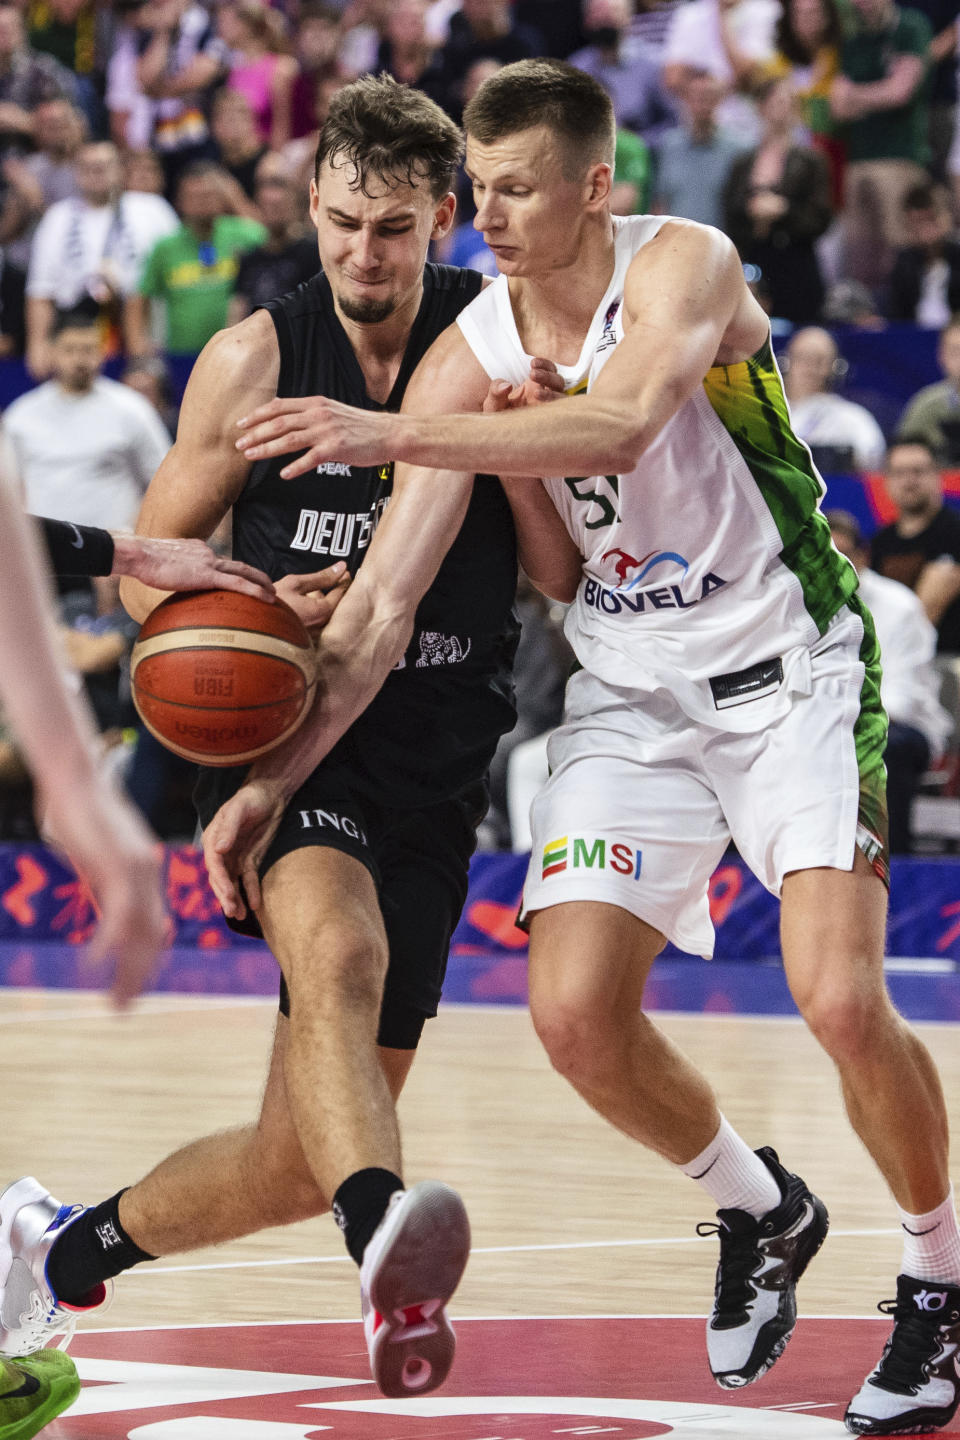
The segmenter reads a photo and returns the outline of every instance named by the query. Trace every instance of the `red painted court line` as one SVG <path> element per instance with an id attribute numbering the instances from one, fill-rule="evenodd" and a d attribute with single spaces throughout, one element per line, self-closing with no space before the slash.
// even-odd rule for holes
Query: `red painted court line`
<path id="1" fill-rule="evenodd" d="M 384 1402 L 371 1385 L 360 1323 L 210 1327 L 79 1334 L 71 1350 L 89 1380 L 76 1410 L 44 1431 L 45 1440 L 260 1440 L 446 1440 L 554 1440 L 561 1436 L 602 1434 L 616 1440 L 639 1440 L 666 1434 L 708 1440 L 825 1440 L 845 1434 L 840 1423 L 846 1402 L 879 1356 L 890 1323 L 886 1319 L 802 1319 L 786 1354 L 771 1373 L 748 1391 L 721 1392 L 705 1366 L 703 1320 L 684 1318 L 577 1318 L 474 1320 L 460 1323 L 458 1361 L 445 1387 L 420 1402 Z M 960 1423 L 942 1436 L 960 1437 Z"/>

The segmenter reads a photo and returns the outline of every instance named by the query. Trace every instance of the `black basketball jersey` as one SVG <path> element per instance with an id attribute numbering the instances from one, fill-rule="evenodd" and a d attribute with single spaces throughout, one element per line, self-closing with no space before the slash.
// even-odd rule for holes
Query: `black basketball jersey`
<path id="1" fill-rule="evenodd" d="M 348 766 L 354 783 L 386 805 L 405 806 L 435 804 L 476 781 L 487 770 L 499 737 L 515 723 L 511 672 L 519 627 L 513 609 L 517 569 L 515 532 L 508 502 L 496 477 L 478 475 L 463 526 L 417 611 L 411 645 L 372 703 L 322 763 Z M 390 496 L 393 466 L 387 455 L 379 465 L 359 466 L 330 462 L 290 481 L 278 474 L 291 457 L 255 463 L 233 510 L 233 555 L 278 579 L 287 574 L 313 572 L 342 559 L 355 575 Z M 280 355 L 278 396 L 324 395 L 360 408 L 398 410 L 411 375 L 431 344 L 480 290 L 481 278 L 474 272 L 430 264 L 425 269 L 423 298 L 394 387 L 384 407 L 369 398 L 358 360 L 336 315 L 330 284 L 322 273 L 265 307 L 276 326 Z M 221 783 L 238 772 L 203 772 L 198 800 L 205 820 L 204 790 L 210 785 L 221 795 Z"/>

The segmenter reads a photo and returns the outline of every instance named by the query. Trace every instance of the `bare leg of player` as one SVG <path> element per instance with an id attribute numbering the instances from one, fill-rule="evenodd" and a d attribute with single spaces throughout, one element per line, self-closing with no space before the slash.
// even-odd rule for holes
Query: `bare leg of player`
<path id="1" fill-rule="evenodd" d="M 268 1226 L 287 1224 L 326 1213 L 331 1203 L 321 1192 L 308 1165 L 291 1117 L 284 1074 L 289 1036 L 289 1022 L 280 1015 L 258 1123 L 201 1138 L 169 1156 L 120 1198 L 120 1216 L 127 1234 L 143 1251 L 158 1256 L 171 1255 L 209 1244 L 217 1244 L 250 1234 Z M 379 1047 L 379 1056 L 393 1100 L 398 1098 L 417 1052 Z"/>
<path id="2" fill-rule="evenodd" d="M 555 1068 L 570 1081 L 588 1103 L 619 1129 L 675 1163 L 686 1163 L 706 1146 L 720 1127 L 720 1114 L 709 1083 L 642 1011 L 642 996 L 650 968 L 665 943 L 665 936 L 622 908 L 588 900 L 555 905 L 534 915 L 531 922 L 530 999 L 533 1022 Z"/>

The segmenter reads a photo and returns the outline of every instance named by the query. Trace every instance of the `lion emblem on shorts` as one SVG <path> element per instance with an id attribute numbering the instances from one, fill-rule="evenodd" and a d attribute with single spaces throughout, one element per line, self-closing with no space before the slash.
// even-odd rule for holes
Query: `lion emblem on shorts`
<path id="1" fill-rule="evenodd" d="M 445 635 L 439 632 L 424 631 L 419 634 L 420 655 L 416 662 L 416 668 L 461 663 L 468 656 L 471 646 L 470 640 L 466 640 L 466 645 L 456 636 Z"/>

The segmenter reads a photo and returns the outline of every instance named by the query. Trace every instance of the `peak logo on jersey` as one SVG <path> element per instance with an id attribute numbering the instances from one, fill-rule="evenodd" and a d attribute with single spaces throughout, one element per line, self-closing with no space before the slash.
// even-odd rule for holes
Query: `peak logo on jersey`
<path id="1" fill-rule="evenodd" d="M 569 870 L 611 870 L 617 874 L 637 880 L 641 872 L 642 852 L 627 843 L 598 837 L 577 835 L 561 837 L 550 842 L 544 847 L 542 861 L 542 879 Z"/>
<path id="2" fill-rule="evenodd" d="M 699 594 L 685 596 L 680 585 L 674 584 L 638 591 L 632 595 L 628 593 L 629 587 L 612 589 L 603 586 L 595 580 L 585 579 L 581 593 L 585 604 L 607 615 L 614 616 L 624 613 L 640 614 L 669 609 L 685 610 L 691 608 L 725 586 L 729 582 L 711 572 L 701 578 Z"/>
<path id="3" fill-rule="evenodd" d="M 316 473 L 319 475 L 325 475 L 345 477 L 352 477 L 352 470 L 350 465 L 342 462 L 323 462 L 316 467 Z"/>
<path id="4" fill-rule="evenodd" d="M 301 509 L 294 537 L 290 543 L 290 549 L 326 555 L 336 558 L 345 558 L 368 547 L 390 497 L 380 497 L 367 512 L 354 513 Z"/>
<path id="5" fill-rule="evenodd" d="M 619 548 L 608 551 L 601 557 L 604 561 L 614 556 L 618 557 L 615 569 L 620 588 L 627 590 L 634 590 L 651 570 L 662 564 L 669 563 L 679 565 L 685 577 L 689 569 L 689 562 L 682 556 L 675 552 L 665 551 L 652 551 L 638 560 Z M 639 569 L 639 573 L 628 579 L 629 571 Z"/>

